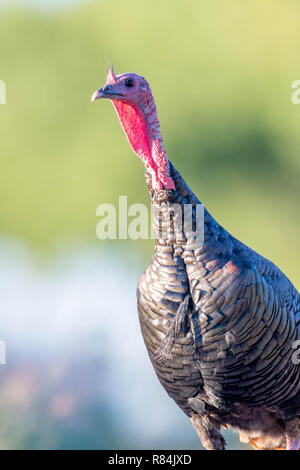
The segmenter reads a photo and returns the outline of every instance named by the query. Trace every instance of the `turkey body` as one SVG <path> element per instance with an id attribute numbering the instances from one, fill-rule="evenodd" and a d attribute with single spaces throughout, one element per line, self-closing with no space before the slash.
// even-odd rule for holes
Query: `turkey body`
<path id="1" fill-rule="evenodd" d="M 220 431 L 221 427 L 237 430 L 242 441 L 250 441 L 258 448 L 266 449 L 285 448 L 295 443 L 300 436 L 300 366 L 293 358 L 295 342 L 300 339 L 300 295 L 286 276 L 273 264 L 237 240 L 221 227 L 205 209 L 204 216 L 204 244 L 198 249 L 194 250 L 187 247 L 187 240 L 157 238 L 151 264 L 139 280 L 137 292 L 139 319 L 144 340 L 151 360 L 159 380 L 167 392 L 191 419 L 204 446 L 208 449 L 225 449 L 225 443 Z M 175 204 L 199 204 L 198 200 L 171 164 L 171 175 L 176 184 L 173 191 L 155 191 L 149 187 L 152 204 L 158 208 L 164 203 L 170 208 Z"/>
<path id="2" fill-rule="evenodd" d="M 251 442 L 255 447 L 263 449 L 300 449 L 300 359 L 295 350 L 300 339 L 300 295 L 284 274 L 273 264 L 240 242 L 223 229 L 205 209 L 201 228 L 197 228 L 199 201 L 185 183 L 168 158 L 160 131 L 160 126 L 155 103 L 149 84 L 142 76 L 132 73 L 116 75 L 110 67 L 105 85 L 93 94 L 92 101 L 105 98 L 112 101 L 123 129 L 134 152 L 143 162 L 147 171 L 146 178 L 153 208 L 156 239 L 152 262 L 139 281 L 137 292 L 140 324 L 145 343 L 158 378 L 168 393 L 191 419 L 206 449 L 225 449 L 225 442 L 221 434 L 221 426 L 238 430 L 242 441 Z M 183 217 L 186 207 L 193 225 Z M 194 232 L 205 235 L 194 241 Z"/>

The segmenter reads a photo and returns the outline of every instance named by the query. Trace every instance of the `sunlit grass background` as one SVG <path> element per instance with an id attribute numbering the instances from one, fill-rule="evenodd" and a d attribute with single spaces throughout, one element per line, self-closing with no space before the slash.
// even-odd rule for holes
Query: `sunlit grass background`
<path id="1" fill-rule="evenodd" d="M 0 368 L 0 448 L 102 448 L 173 447 L 199 448 L 198 440 L 187 420 L 160 388 L 145 352 L 138 328 L 135 310 L 135 285 L 139 274 L 149 262 L 153 244 L 151 240 L 102 242 L 96 239 L 96 208 L 101 202 L 117 203 L 119 195 L 128 195 L 128 203 L 148 202 L 142 163 L 133 155 L 109 102 L 89 103 L 92 92 L 104 83 L 108 66 L 113 62 L 116 73 L 129 71 L 141 74 L 150 82 L 158 106 L 164 139 L 170 158 L 200 199 L 220 223 L 234 235 L 278 264 L 298 287 L 300 283 L 299 256 L 300 105 L 291 104 L 292 82 L 300 78 L 299 31 L 300 4 L 296 0 L 264 2 L 170 0 L 145 2 L 136 0 L 48 2 L 41 0 L 19 2 L 11 0 L 0 5 L 0 79 L 6 82 L 8 104 L 0 106 L 0 228 L 2 238 L 0 336 L 7 344 L 7 365 Z M 237 438 L 229 433 L 230 448 L 238 448 Z"/>

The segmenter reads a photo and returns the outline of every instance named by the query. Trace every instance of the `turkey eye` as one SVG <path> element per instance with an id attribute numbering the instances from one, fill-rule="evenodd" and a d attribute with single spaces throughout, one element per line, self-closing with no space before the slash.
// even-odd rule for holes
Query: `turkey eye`
<path id="1" fill-rule="evenodd" d="M 125 79 L 124 84 L 125 82 L 125 86 L 129 88 L 134 86 L 134 80 L 130 78 L 126 78 L 128 79 Z"/>

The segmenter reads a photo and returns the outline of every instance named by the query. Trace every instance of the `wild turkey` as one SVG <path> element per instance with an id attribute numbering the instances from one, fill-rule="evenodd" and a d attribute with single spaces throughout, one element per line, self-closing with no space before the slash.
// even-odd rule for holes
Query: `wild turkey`
<path id="1" fill-rule="evenodd" d="M 168 238 L 157 236 L 152 262 L 139 280 L 137 292 L 139 319 L 145 343 L 158 378 L 167 392 L 190 418 L 205 449 L 225 449 L 225 441 L 221 434 L 222 427 L 238 431 L 242 442 L 250 441 L 256 449 L 300 449 L 300 361 L 295 359 L 295 346 L 300 337 L 300 295 L 286 276 L 272 263 L 230 235 L 205 209 L 204 214 L 204 242 L 194 247 L 190 240 L 191 232 L 183 225 L 183 234 L 179 238 L 175 236 L 177 219 L 173 216 L 173 231 Z M 151 201 L 155 209 L 154 224 L 161 233 L 163 223 L 162 210 L 174 215 L 173 208 L 188 204 L 195 224 L 195 210 L 199 202 L 167 157 L 160 132 L 160 127 L 155 104 L 149 85 L 143 77 L 130 73 L 115 76 L 111 67 L 104 87 L 94 93 L 92 100 L 107 98 L 112 101 L 128 139 L 134 151 L 144 162 Z"/>

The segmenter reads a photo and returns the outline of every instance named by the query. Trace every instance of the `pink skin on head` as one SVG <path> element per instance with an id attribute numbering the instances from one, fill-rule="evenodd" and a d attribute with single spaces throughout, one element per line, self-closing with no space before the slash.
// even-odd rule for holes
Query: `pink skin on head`
<path id="1" fill-rule="evenodd" d="M 134 151 L 143 161 L 146 168 L 152 176 L 152 185 L 153 189 L 174 189 L 175 187 L 169 172 L 169 162 L 164 148 L 155 104 L 149 85 L 143 77 L 132 73 L 128 73 L 116 76 L 111 67 L 107 76 L 106 83 L 104 87 L 93 94 L 92 101 L 101 98 L 107 98 L 111 100 L 117 112 L 119 119 L 131 146 Z"/>
<path id="2" fill-rule="evenodd" d="M 106 84 L 112 84 L 116 82 L 116 77 L 113 70 L 113 66 L 112 68 L 111 66 L 108 72 L 106 80 Z"/>

